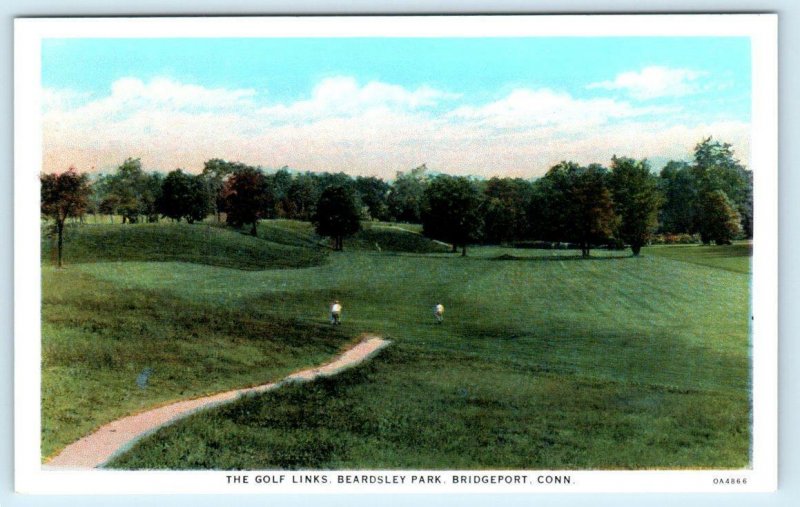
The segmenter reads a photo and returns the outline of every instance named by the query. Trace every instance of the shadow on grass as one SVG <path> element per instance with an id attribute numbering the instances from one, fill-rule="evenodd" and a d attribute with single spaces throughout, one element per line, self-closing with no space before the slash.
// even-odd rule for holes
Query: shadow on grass
<path id="1" fill-rule="evenodd" d="M 540 256 L 516 256 L 508 254 L 504 254 L 499 256 L 489 258 L 486 260 L 499 261 L 519 261 L 536 262 L 559 261 L 590 261 L 613 260 L 621 260 L 638 258 L 630 254 L 609 256 L 594 256 L 584 257 L 580 255 L 562 255 Z"/>

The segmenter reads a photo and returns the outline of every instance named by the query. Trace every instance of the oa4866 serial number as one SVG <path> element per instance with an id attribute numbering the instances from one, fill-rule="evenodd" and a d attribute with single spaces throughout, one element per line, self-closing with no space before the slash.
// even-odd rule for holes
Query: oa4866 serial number
<path id="1" fill-rule="evenodd" d="M 739 477 L 728 477 L 724 478 L 720 477 L 713 478 L 713 485 L 747 485 L 747 478 Z"/>

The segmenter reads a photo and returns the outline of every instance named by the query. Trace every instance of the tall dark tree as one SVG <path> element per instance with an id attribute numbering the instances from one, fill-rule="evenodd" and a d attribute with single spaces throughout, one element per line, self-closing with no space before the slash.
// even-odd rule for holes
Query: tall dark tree
<path id="1" fill-rule="evenodd" d="M 381 179 L 374 177 L 368 177 L 358 176 L 355 181 L 355 187 L 362 203 L 367 209 L 369 214 L 369 218 L 384 221 L 389 219 L 388 197 L 391 186 Z"/>
<path id="2" fill-rule="evenodd" d="M 205 184 L 210 207 L 217 218 L 217 222 L 221 222 L 221 212 L 224 206 L 224 202 L 223 191 L 225 187 L 225 182 L 235 168 L 235 165 L 221 159 L 215 158 L 205 162 L 201 175 Z"/>
<path id="3" fill-rule="evenodd" d="M 40 176 L 41 186 L 41 213 L 54 221 L 54 228 L 57 235 L 57 265 L 61 269 L 63 256 L 63 235 L 65 222 L 68 217 L 79 217 L 84 213 L 88 205 L 91 191 L 86 174 L 78 174 L 73 167 L 61 174 L 45 174 Z"/>
<path id="4" fill-rule="evenodd" d="M 421 218 L 421 209 L 424 192 L 428 181 L 427 168 L 424 164 L 406 173 L 402 172 L 398 172 L 394 181 L 387 199 L 387 203 L 391 217 L 397 221 L 415 223 L 419 223 Z"/>
<path id="5" fill-rule="evenodd" d="M 692 169 L 695 178 L 698 194 L 697 219 L 703 218 L 700 213 L 703 203 L 708 202 L 710 193 L 721 190 L 734 205 L 741 219 L 744 218 L 752 224 L 752 176 L 735 156 L 732 145 L 708 137 L 696 145 L 694 153 L 694 162 Z M 698 232 L 706 226 L 698 222 L 694 227 Z"/>
<path id="6" fill-rule="evenodd" d="M 343 238 L 354 234 L 360 230 L 359 212 L 355 197 L 350 189 L 340 186 L 330 186 L 321 193 L 312 221 L 318 235 L 332 237 L 335 250 L 339 251 L 343 249 Z"/>
<path id="7" fill-rule="evenodd" d="M 307 172 L 295 175 L 287 191 L 287 201 L 286 212 L 289 217 L 303 220 L 310 221 L 314 215 L 321 191 L 318 182 L 312 173 Z"/>
<path id="8" fill-rule="evenodd" d="M 162 215 L 179 221 L 184 218 L 190 223 L 204 219 L 210 210 L 210 202 L 208 191 L 207 180 L 201 175 L 193 176 L 178 169 L 169 173 L 164 180 L 161 195 L 158 202 L 159 211 Z"/>
<path id="9" fill-rule="evenodd" d="M 700 232 L 703 243 L 714 242 L 718 245 L 729 245 L 733 239 L 741 233 L 741 218 L 733 203 L 721 189 L 703 194 L 700 206 L 700 221 L 701 227 Z"/>
<path id="10" fill-rule="evenodd" d="M 149 222 L 158 222 L 159 216 L 158 203 L 160 199 L 164 177 L 161 173 L 155 172 L 150 173 L 145 173 L 140 183 L 139 195 L 140 209 L 141 214 L 145 216 Z"/>
<path id="11" fill-rule="evenodd" d="M 658 184 L 663 200 L 659 218 L 661 231 L 673 233 L 690 233 L 694 232 L 698 199 L 698 191 L 695 176 L 689 163 L 681 161 L 669 161 L 660 172 Z"/>
<path id="12" fill-rule="evenodd" d="M 147 204 L 143 196 L 147 183 L 147 175 L 143 172 L 140 159 L 128 158 L 118 167 L 115 173 L 111 175 L 109 183 L 109 193 L 113 196 L 116 203 L 116 211 L 122 215 L 123 223 L 138 223 L 139 216 L 144 212 Z"/>
<path id="13" fill-rule="evenodd" d="M 275 196 L 276 216 L 283 218 L 294 218 L 290 215 L 291 205 L 288 198 L 289 190 L 291 186 L 293 178 L 287 167 L 284 166 L 273 174 L 268 175 L 268 179 L 270 180 L 270 184 L 274 190 Z"/>
<path id="14" fill-rule="evenodd" d="M 582 167 L 572 162 L 562 162 L 549 170 L 545 176 L 536 182 L 532 204 L 538 231 L 543 234 L 544 239 L 579 243 L 583 257 L 589 257 L 592 245 L 606 242 L 613 234 L 619 221 L 614 211 L 612 197 L 607 181 L 607 170 L 595 163 L 587 167 Z"/>
<path id="15" fill-rule="evenodd" d="M 484 189 L 484 194 L 486 199 L 484 213 L 484 240 L 489 243 L 501 243 L 521 239 L 527 235 L 528 229 L 527 211 L 530 207 L 532 195 L 531 183 L 522 179 L 500 178 L 495 177 L 486 182 Z"/>
<path id="16" fill-rule="evenodd" d="M 651 233 L 658 227 L 658 212 L 662 199 L 658 189 L 658 179 L 651 173 L 649 165 L 646 160 L 634 160 L 630 158 L 613 156 L 612 161 L 611 172 L 609 178 L 610 186 L 614 203 L 614 209 L 620 220 L 618 232 L 621 239 L 630 244 L 634 256 L 638 256 L 642 247 L 648 240 Z"/>
<path id="17" fill-rule="evenodd" d="M 441 175 L 434 178 L 429 182 L 424 191 L 421 215 L 424 236 L 453 244 L 454 252 L 459 245 L 462 249 L 462 256 L 467 256 L 467 245 L 481 238 L 483 223 L 482 205 L 483 201 L 481 192 L 475 182 L 465 177 L 456 177 L 445 175 Z"/>
<path id="18" fill-rule="evenodd" d="M 572 225 L 573 237 L 580 244 L 583 258 L 590 257 L 590 247 L 596 243 L 605 241 L 612 236 L 619 220 L 614 210 L 612 196 L 607 184 L 607 171 L 597 164 L 593 164 L 575 174 L 570 196 L 572 203 L 570 216 Z"/>
<path id="19" fill-rule="evenodd" d="M 223 191 L 227 223 L 236 227 L 241 227 L 246 224 L 251 224 L 251 235 L 256 236 L 258 219 L 272 218 L 274 211 L 274 193 L 262 171 L 253 167 L 245 166 L 236 170 L 227 181 Z"/>

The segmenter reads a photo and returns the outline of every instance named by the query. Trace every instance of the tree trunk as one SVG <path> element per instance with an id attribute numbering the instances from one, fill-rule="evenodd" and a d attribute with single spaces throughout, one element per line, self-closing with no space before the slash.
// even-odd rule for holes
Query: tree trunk
<path id="1" fill-rule="evenodd" d="M 255 237 L 257 236 L 257 221 L 255 221 L 252 223 L 252 227 L 250 233 L 250 234 Z"/>
<path id="2" fill-rule="evenodd" d="M 63 237 L 64 221 L 57 218 L 56 223 L 58 237 L 57 252 L 57 267 L 62 269 L 62 259 L 63 241 Z"/>
<path id="3" fill-rule="evenodd" d="M 635 256 L 639 256 L 641 248 L 641 245 L 639 244 L 631 244 L 631 249 L 634 257 Z"/>
<path id="4" fill-rule="evenodd" d="M 468 256 L 467 255 L 467 247 L 465 243 L 462 247 L 462 252 L 461 256 L 464 257 Z"/>

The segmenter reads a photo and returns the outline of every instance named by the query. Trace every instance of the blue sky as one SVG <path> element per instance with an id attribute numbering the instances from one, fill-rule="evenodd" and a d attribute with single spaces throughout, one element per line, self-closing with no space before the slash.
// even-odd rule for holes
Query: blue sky
<path id="1" fill-rule="evenodd" d="M 558 38 L 361 39 L 47 39 L 42 44 L 42 85 L 44 90 L 45 170 L 60 170 L 66 159 L 80 169 L 107 170 L 129 156 L 140 156 L 147 168 L 169 170 L 179 167 L 198 172 L 206 158 L 221 157 L 271 167 L 288 166 L 303 170 L 336 170 L 387 177 L 425 162 L 435 170 L 462 174 L 536 176 L 561 159 L 606 163 L 613 154 L 650 158 L 655 166 L 670 158 L 685 158 L 704 134 L 733 142 L 739 156 L 747 161 L 750 114 L 750 47 L 748 38 L 600 38 L 562 37 Z"/>

